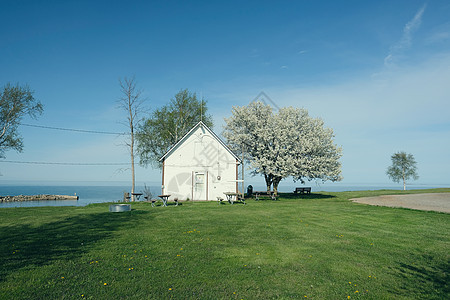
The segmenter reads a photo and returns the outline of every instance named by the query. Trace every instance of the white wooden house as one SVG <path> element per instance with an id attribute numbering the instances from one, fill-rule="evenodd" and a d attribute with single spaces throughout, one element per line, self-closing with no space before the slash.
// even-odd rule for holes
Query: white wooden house
<path id="1" fill-rule="evenodd" d="M 180 200 L 217 200 L 217 197 L 225 198 L 224 192 L 238 192 L 238 167 L 240 160 L 224 143 L 215 133 L 202 122 L 199 122 L 164 155 L 160 160 L 162 163 L 162 195 L 171 195 L 169 199 L 177 198 Z"/>

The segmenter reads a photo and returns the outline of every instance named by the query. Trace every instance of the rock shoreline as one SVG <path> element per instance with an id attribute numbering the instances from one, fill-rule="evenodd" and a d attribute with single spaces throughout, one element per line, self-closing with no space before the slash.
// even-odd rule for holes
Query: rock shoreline
<path id="1" fill-rule="evenodd" d="M 44 194 L 42 195 L 29 195 L 7 196 L 0 196 L 0 203 L 7 202 L 16 202 L 31 201 L 35 201 L 56 200 L 78 200 L 79 198 L 78 196 L 58 195 L 52 195 Z"/>

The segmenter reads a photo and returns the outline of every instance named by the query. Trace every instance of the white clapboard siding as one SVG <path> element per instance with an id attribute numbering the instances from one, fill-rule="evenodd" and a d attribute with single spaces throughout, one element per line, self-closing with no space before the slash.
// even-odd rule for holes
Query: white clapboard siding
<path id="1" fill-rule="evenodd" d="M 216 200 L 218 196 L 224 198 L 224 192 L 237 192 L 238 168 L 240 161 L 238 157 L 229 149 L 217 135 L 202 122 L 199 122 L 175 145 L 161 158 L 163 164 L 162 179 L 162 194 L 167 195 L 171 195 L 169 199 L 177 198 L 180 200 Z"/>

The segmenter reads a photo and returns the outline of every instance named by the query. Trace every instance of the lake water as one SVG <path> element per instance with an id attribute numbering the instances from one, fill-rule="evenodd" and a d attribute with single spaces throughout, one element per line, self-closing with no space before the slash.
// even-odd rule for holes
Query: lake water
<path id="1" fill-rule="evenodd" d="M 0 208 L 5 207 L 20 207 L 43 206 L 84 206 L 92 203 L 113 202 L 123 201 L 124 192 L 130 192 L 130 186 L 0 186 L 0 196 L 33 195 L 49 194 L 56 195 L 75 195 L 79 196 L 79 200 L 56 200 L 34 201 L 14 202 L 0 203 Z M 155 198 L 162 191 L 160 187 L 153 186 L 149 188 Z M 140 186 L 136 186 L 135 191 L 140 192 L 144 190 L 144 187 Z M 140 200 L 144 200 L 142 196 Z"/>
<path id="2" fill-rule="evenodd" d="M 54 201 L 50 200 L 0 203 L 0 208 L 11 207 L 57 206 L 84 206 L 92 203 L 113 202 L 122 201 L 124 192 L 130 192 L 130 186 L 42 186 L 0 185 L 0 195 L 3 196 L 53 194 L 56 195 L 75 195 L 79 196 L 79 200 L 60 200 Z M 389 189 L 402 189 L 402 185 L 367 185 L 361 184 L 349 185 L 345 185 L 338 183 L 334 183 L 319 185 L 313 183 L 306 186 L 311 186 L 313 192 L 327 191 L 330 192 Z M 424 189 L 445 187 L 449 189 L 450 185 L 408 185 L 407 189 Z M 303 186 L 292 184 L 280 185 L 279 192 L 292 192 L 296 186 Z M 161 193 L 161 186 L 148 186 L 154 197 Z M 253 184 L 253 190 L 264 190 L 264 185 L 257 184 Z M 135 191 L 140 192 L 144 191 L 144 186 L 136 186 Z"/>

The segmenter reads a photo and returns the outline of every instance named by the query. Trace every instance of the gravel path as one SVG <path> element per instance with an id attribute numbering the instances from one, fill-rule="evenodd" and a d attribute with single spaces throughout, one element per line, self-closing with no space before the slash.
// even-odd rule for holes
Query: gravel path
<path id="1" fill-rule="evenodd" d="M 441 212 L 450 213 L 450 193 L 429 193 L 425 194 L 420 194 L 398 195 L 388 195 L 372 197 L 357 198 L 349 199 L 354 202 L 367 204 L 371 205 L 393 207 L 400 207 L 420 210 L 435 211 Z"/>

